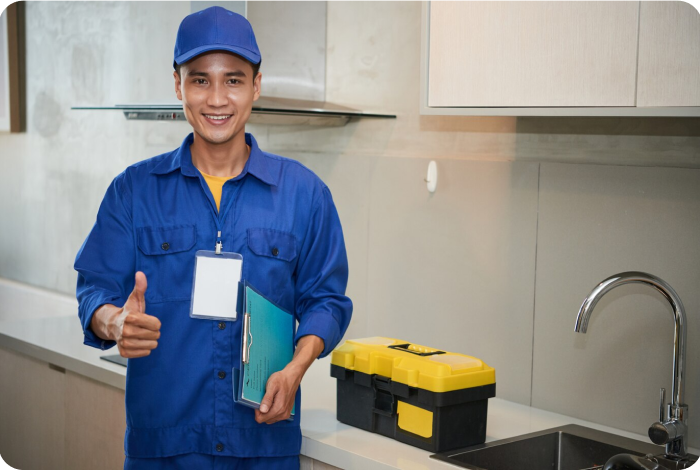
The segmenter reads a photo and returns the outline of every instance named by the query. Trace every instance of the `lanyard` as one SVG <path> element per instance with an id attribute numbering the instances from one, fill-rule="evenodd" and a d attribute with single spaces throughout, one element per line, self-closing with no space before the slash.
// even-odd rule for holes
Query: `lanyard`
<path id="1" fill-rule="evenodd" d="M 212 213 L 217 230 L 217 235 L 215 247 L 215 255 L 221 255 L 223 246 L 221 238 L 222 230 L 222 224 L 227 214 L 237 197 L 241 187 L 245 180 L 242 182 L 234 186 L 233 191 L 223 211 L 218 213 L 215 208 L 214 205 L 210 204 L 210 208 Z M 222 198 L 223 196 L 223 187 L 222 189 Z"/>

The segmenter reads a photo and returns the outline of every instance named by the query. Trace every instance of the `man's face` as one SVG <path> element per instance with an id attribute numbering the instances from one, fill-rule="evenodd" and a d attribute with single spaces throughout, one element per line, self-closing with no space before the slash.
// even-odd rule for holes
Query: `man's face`
<path id="1" fill-rule="evenodd" d="M 252 103 L 259 98 L 260 93 L 261 73 L 254 78 L 251 64 L 234 54 L 221 51 L 213 51 L 201 55 L 182 65 L 180 70 L 181 76 L 174 72 L 175 86 L 177 98 L 182 101 L 186 118 L 197 134 L 206 141 L 213 144 L 222 144 L 230 141 L 243 130 L 252 110 Z"/>

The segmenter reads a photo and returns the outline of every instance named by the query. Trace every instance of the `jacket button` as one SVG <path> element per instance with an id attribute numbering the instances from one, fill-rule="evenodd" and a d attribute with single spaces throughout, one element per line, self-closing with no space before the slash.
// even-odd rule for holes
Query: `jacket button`
<path id="1" fill-rule="evenodd" d="M 222 452 L 224 448 L 223 444 L 219 443 L 216 445 L 216 449 L 218 452 Z"/>
<path id="2" fill-rule="evenodd" d="M 220 322 L 218 323 L 218 327 L 220 330 L 224 330 L 226 327 L 226 326 L 225 322 Z"/>
<path id="3" fill-rule="evenodd" d="M 224 371 L 220 371 L 218 372 L 218 376 L 220 379 L 224 379 L 226 377 L 226 373 Z"/>
<path id="4" fill-rule="evenodd" d="M 161 245 L 161 247 L 162 249 L 167 251 L 170 247 L 169 243 L 166 242 Z"/>
<path id="5" fill-rule="evenodd" d="M 272 255 L 274 256 L 278 256 L 279 252 L 278 247 L 277 249 L 276 247 L 272 249 Z"/>

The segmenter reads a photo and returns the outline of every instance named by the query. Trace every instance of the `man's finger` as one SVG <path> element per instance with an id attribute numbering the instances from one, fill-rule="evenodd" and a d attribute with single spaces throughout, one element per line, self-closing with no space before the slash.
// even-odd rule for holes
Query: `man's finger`
<path id="1" fill-rule="evenodd" d="M 291 412 L 287 410 L 286 406 L 281 404 L 282 401 L 279 392 L 275 397 L 275 401 L 269 412 L 265 413 L 256 413 L 256 419 L 261 423 L 273 424 L 279 421 L 286 420 L 291 416 Z"/>
<path id="2" fill-rule="evenodd" d="M 141 327 L 131 323 L 126 323 L 123 328 L 123 332 L 122 336 L 126 338 L 133 338 L 149 340 L 158 340 L 160 337 L 160 331 L 153 330 Z"/>
<path id="3" fill-rule="evenodd" d="M 121 350 L 120 348 L 120 354 L 122 357 L 129 358 L 133 358 L 144 357 L 150 355 L 151 351 L 152 350 Z"/>
<path id="4" fill-rule="evenodd" d="M 151 340 L 144 340 L 129 338 L 131 339 L 124 339 L 121 344 L 123 348 L 127 348 L 131 350 L 151 350 L 156 348 L 158 344 L 157 341 Z"/>
<path id="5" fill-rule="evenodd" d="M 273 404 L 276 393 L 277 395 L 278 388 L 274 381 L 268 380 L 267 389 L 260 406 L 260 413 L 266 413 L 269 411 Z"/>
<path id="6" fill-rule="evenodd" d="M 156 331 L 160 330 L 161 326 L 161 322 L 157 317 L 145 314 L 146 313 L 132 313 L 127 316 L 124 321 L 127 323 L 144 328 L 150 330 Z"/>
<path id="7" fill-rule="evenodd" d="M 127 301 L 130 308 L 139 312 L 145 312 L 146 307 L 145 300 L 145 294 L 147 287 L 147 280 L 145 274 L 139 270 L 135 275 L 135 286 Z"/>

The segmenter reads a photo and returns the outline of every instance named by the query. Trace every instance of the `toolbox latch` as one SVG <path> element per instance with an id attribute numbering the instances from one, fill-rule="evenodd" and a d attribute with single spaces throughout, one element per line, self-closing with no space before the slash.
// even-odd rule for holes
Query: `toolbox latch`
<path id="1" fill-rule="evenodd" d="M 394 396 L 391 392 L 391 379 L 380 375 L 372 375 L 372 383 L 374 392 L 375 400 L 373 411 L 375 413 L 391 417 L 394 413 L 395 403 Z"/>

